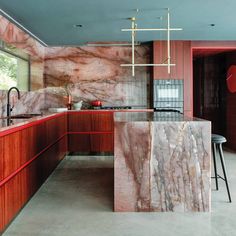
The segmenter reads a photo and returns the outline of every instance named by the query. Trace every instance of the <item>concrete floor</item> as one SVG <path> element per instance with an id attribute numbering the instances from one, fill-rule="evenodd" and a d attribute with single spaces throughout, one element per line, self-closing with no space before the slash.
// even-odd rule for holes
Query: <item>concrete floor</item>
<path id="1" fill-rule="evenodd" d="M 225 152 L 226 164 L 228 168 L 228 175 L 230 179 L 230 185 L 233 203 L 229 204 L 224 182 L 220 180 L 220 191 L 212 191 L 212 213 L 115 213 L 112 211 L 113 205 L 113 171 L 112 167 L 113 163 L 112 157 L 108 156 L 104 157 L 70 156 L 66 157 L 46 182 L 29 202 L 9 227 L 3 235 L 6 236 L 37 236 L 35 235 L 52 236 L 86 236 L 105 236 L 109 235 L 116 236 L 180 236 L 203 236 L 207 235 L 222 236 L 236 236 L 236 153 Z"/>

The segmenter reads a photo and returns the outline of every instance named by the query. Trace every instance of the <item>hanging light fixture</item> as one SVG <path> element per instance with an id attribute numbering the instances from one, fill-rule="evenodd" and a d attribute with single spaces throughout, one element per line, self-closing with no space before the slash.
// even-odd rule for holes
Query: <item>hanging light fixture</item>
<path id="1" fill-rule="evenodd" d="M 122 32 L 131 32 L 132 54 L 132 60 L 131 64 L 121 64 L 121 66 L 126 67 L 132 67 L 132 76 L 135 76 L 135 67 L 157 66 L 162 67 L 167 67 L 168 73 L 169 75 L 171 71 L 171 67 L 176 65 L 171 63 L 171 57 L 170 38 L 170 32 L 173 31 L 180 31 L 184 29 L 180 28 L 171 28 L 170 25 L 170 12 L 168 7 L 167 10 L 167 27 L 165 28 L 139 28 L 137 27 L 136 18 L 134 17 L 130 18 L 131 22 L 131 29 L 121 29 Z M 140 31 L 138 32 L 153 31 L 166 31 L 167 33 L 167 57 L 162 64 L 135 64 L 135 40 L 136 32 Z M 138 13 L 138 8 L 137 11 Z"/>

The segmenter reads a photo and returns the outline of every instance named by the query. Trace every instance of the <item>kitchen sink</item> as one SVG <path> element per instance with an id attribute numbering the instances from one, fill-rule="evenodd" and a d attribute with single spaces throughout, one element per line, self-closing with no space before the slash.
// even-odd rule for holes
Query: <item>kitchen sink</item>
<path id="1" fill-rule="evenodd" d="M 9 118 L 14 119 L 25 119 L 32 118 L 37 116 L 41 116 L 43 114 L 19 114 L 17 115 L 13 115 Z"/>
<path id="2" fill-rule="evenodd" d="M 3 117 L 0 119 L 29 119 L 37 116 L 41 116 L 43 114 L 19 114 L 17 115 L 13 115 L 9 117 Z"/>

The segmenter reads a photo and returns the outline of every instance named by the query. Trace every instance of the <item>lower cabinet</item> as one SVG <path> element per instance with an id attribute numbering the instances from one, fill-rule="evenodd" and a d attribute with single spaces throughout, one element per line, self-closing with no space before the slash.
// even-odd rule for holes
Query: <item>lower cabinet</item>
<path id="1" fill-rule="evenodd" d="M 67 146 L 68 142 L 67 137 L 67 116 L 65 114 L 38 124 L 7 135 L 0 138 L 0 146 L 2 151 L 0 151 L 0 171 L 1 169 L 0 178 L 0 234 L 14 218 L 16 215 L 43 183 L 52 172 L 67 153 Z M 57 127 L 53 125 L 54 123 L 58 123 Z"/>
<path id="2" fill-rule="evenodd" d="M 103 133 L 99 134 L 92 134 L 90 135 L 90 139 L 91 145 L 90 143 L 91 152 L 106 152 L 113 153 L 114 151 L 114 140 L 113 133 Z"/>
<path id="3" fill-rule="evenodd" d="M 3 230 L 5 225 L 4 222 L 4 216 L 5 208 L 4 199 L 5 201 L 4 196 L 4 188 L 0 188 L 0 236 L 2 231 Z"/>
<path id="4" fill-rule="evenodd" d="M 88 153 L 101 152 L 113 153 L 114 151 L 114 142 L 113 133 L 98 133 L 92 134 L 94 133 L 87 134 L 83 134 L 77 133 L 79 134 L 69 134 L 68 141 L 68 150 L 71 152 L 84 152 Z"/>
<path id="5" fill-rule="evenodd" d="M 79 134 L 69 134 L 68 137 L 68 148 L 69 152 L 90 152 L 91 150 L 90 138 L 90 134 L 81 134 L 77 133 Z"/>
<path id="6" fill-rule="evenodd" d="M 72 112 L 68 114 L 68 151 L 73 152 L 79 152 L 83 153 L 84 152 L 88 153 L 101 152 L 114 153 L 114 134 L 113 111 L 91 111 L 89 112 Z"/>
<path id="7" fill-rule="evenodd" d="M 56 116 L 39 122 L 23 128 L 21 130 L 6 134 L 5 136 L 0 137 L 0 234 L 14 218 L 21 209 L 44 182 L 64 157 L 68 151 L 73 152 L 107 152 L 114 153 L 113 134 L 114 125 L 113 122 L 113 112 L 92 112 L 75 112 L 60 114 Z"/>

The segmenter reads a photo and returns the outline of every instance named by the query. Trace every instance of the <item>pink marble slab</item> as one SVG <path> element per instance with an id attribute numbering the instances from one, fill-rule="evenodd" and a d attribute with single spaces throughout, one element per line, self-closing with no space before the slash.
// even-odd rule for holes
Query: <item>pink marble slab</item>
<path id="1" fill-rule="evenodd" d="M 127 105 L 142 108 L 148 107 L 149 101 L 149 97 L 147 92 L 150 81 L 150 68 L 144 67 L 137 68 L 136 77 L 132 77 L 130 68 L 121 67 L 120 64 L 125 63 L 129 63 L 131 60 L 131 47 L 55 47 L 53 48 L 47 48 L 45 56 L 45 70 L 44 72 L 45 86 L 53 88 L 54 92 L 48 91 L 47 100 L 49 104 L 52 99 L 54 104 L 60 104 L 64 102 L 58 95 L 63 96 L 64 93 L 61 88 L 67 87 L 68 91 L 72 96 L 75 102 L 82 100 L 89 103 L 93 100 L 101 100 L 104 106 L 123 106 Z M 136 51 L 135 51 L 137 63 L 148 63 L 151 59 L 151 49 L 149 45 L 136 47 Z"/>
<path id="2" fill-rule="evenodd" d="M 13 106 L 12 114 L 33 113 L 41 113 L 41 111 L 45 109 L 45 94 L 44 90 L 39 90 L 36 92 L 20 92 L 21 96 L 19 100 L 16 97 L 15 101 L 14 108 Z M 8 91 L 1 91 L 0 89 L 0 117 L 6 116 L 7 92 Z M 16 96 L 16 95 L 13 90 L 10 99 L 11 105 L 13 105 L 12 100 L 12 96 Z"/>
<path id="3" fill-rule="evenodd" d="M 131 47 L 44 47 L 32 37 L 10 22 L 4 17 L 0 15 L 0 38 L 7 43 L 11 44 L 29 54 L 31 58 L 31 90 L 36 90 L 44 88 L 50 88 L 45 91 L 46 96 L 45 103 L 45 108 L 54 107 L 61 107 L 65 106 L 65 94 L 61 89 L 67 87 L 67 91 L 72 95 L 74 103 L 82 100 L 89 103 L 93 100 L 101 100 L 105 106 L 130 106 L 138 108 L 147 108 L 149 103 L 149 92 L 151 73 L 150 67 L 136 67 L 136 77 L 131 77 L 131 68 L 127 67 L 121 67 L 120 64 L 131 63 Z M 137 63 L 151 63 L 152 49 L 150 45 L 142 45 L 135 48 L 135 57 Z"/>
<path id="4" fill-rule="evenodd" d="M 115 180 L 114 199 L 115 205 L 114 207 L 115 211 L 150 211 L 150 180 L 149 182 L 150 174 L 150 170 L 149 166 L 150 160 L 150 153 L 151 143 L 148 123 L 144 124 L 124 123 L 115 123 L 115 142 L 114 149 L 115 157 L 114 170 Z"/>
<path id="5" fill-rule="evenodd" d="M 114 183 L 115 187 L 114 192 L 114 207 L 115 211 L 132 211 L 152 211 L 165 212 L 169 211 L 176 212 L 209 212 L 211 208 L 210 167 L 211 147 L 210 143 L 211 131 L 211 124 L 207 121 L 197 121 L 191 119 L 172 121 L 150 121 L 146 120 L 139 119 L 132 120 L 132 113 L 126 113 L 126 119 L 115 121 L 115 138 Z"/>

